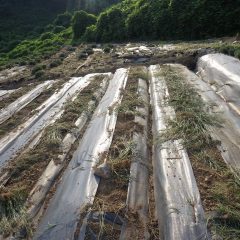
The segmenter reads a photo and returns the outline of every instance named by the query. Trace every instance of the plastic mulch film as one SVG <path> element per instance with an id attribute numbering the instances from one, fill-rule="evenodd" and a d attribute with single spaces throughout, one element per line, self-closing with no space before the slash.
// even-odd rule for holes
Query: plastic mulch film
<path id="1" fill-rule="evenodd" d="M 94 114 L 84 135 L 69 165 L 64 174 L 61 182 L 58 187 L 56 192 L 47 209 L 39 225 L 35 234 L 34 239 L 47 239 L 55 240 L 64 239 L 75 239 L 77 232 L 81 219 L 81 213 L 88 205 L 93 203 L 98 186 L 100 178 L 94 175 L 94 171 L 93 167 L 97 165 L 104 157 L 111 144 L 117 118 L 117 108 L 122 99 L 122 92 L 125 88 L 128 74 L 128 69 L 118 69 L 110 82 L 107 90 L 94 113 Z"/>
<path id="2" fill-rule="evenodd" d="M 16 129 L 11 132 L 5 137 L 0 140 L 0 168 L 4 166 L 11 158 L 15 157 L 18 152 L 29 144 L 40 132 L 42 130 L 51 123 L 53 123 L 56 119 L 60 117 L 63 112 L 63 108 L 65 103 L 69 100 L 76 94 L 86 87 L 90 83 L 91 79 L 97 74 L 91 74 L 81 78 L 73 78 L 66 83 L 58 92 L 56 92 L 38 108 L 39 112 L 32 117 L 23 124 Z"/>
<path id="3" fill-rule="evenodd" d="M 210 85 L 201 79 L 194 73 L 190 71 L 185 67 L 181 65 L 170 65 L 178 71 L 180 71 L 189 83 L 193 85 L 203 99 L 208 105 L 208 110 L 214 113 L 220 114 L 221 122 L 221 128 L 212 128 L 209 130 L 212 137 L 220 142 L 219 149 L 224 160 L 233 171 L 238 178 L 240 178 L 240 162 L 239 158 L 240 154 L 240 118 L 237 112 L 232 109 L 211 87 Z"/>
<path id="4" fill-rule="evenodd" d="M 132 213 L 138 213 L 139 218 L 144 229 L 144 238 L 147 239 L 149 238 L 149 234 L 147 230 L 148 216 L 148 210 L 149 188 L 149 169 L 150 163 L 148 147 L 148 133 L 149 99 L 148 88 L 146 80 L 138 79 L 138 98 L 141 102 L 140 106 L 136 109 L 138 113 L 135 117 L 135 122 L 141 130 L 133 132 L 133 140 L 134 148 L 133 157 L 130 170 L 130 177 L 126 204 L 128 209 Z M 127 221 L 122 230 L 120 238 L 122 240 L 130 238 L 132 232 L 139 231 L 131 225 Z M 147 69 L 144 70 L 147 72 Z"/>
<path id="5" fill-rule="evenodd" d="M 168 104 L 169 95 L 165 80 L 161 75 L 161 70 L 159 66 L 151 66 L 149 68 L 151 77 L 150 84 L 151 102 L 153 110 L 153 136 L 154 140 L 153 151 L 153 164 L 154 190 L 156 205 L 157 216 L 159 224 L 160 239 L 173 240 L 182 240 L 207 239 L 207 229 L 204 217 L 204 212 L 201 203 L 199 192 L 189 159 L 187 152 L 182 146 L 180 140 L 161 142 L 161 133 L 164 132 L 167 127 L 167 119 L 175 119 L 175 112 Z"/>
<path id="6" fill-rule="evenodd" d="M 28 214 L 31 218 L 35 217 L 41 207 L 48 192 L 54 182 L 59 175 L 64 166 L 64 162 L 72 146 L 79 136 L 81 131 L 84 127 L 88 121 L 89 117 L 94 109 L 95 105 L 98 103 L 105 92 L 108 84 L 108 81 L 111 76 L 110 74 L 109 76 L 105 77 L 100 85 L 100 88 L 93 93 L 94 99 L 89 102 L 86 110 L 81 113 L 80 117 L 76 120 L 74 129 L 66 135 L 62 142 L 61 147 L 61 152 L 56 159 L 52 159 L 44 172 L 32 190 L 30 194 L 27 202 Z"/>
<path id="7" fill-rule="evenodd" d="M 222 54 L 209 54 L 200 58 L 197 65 L 198 74 L 204 81 L 211 85 L 211 86 L 218 95 L 222 97 L 227 104 L 235 111 L 240 115 L 240 60 L 233 57 Z"/>
<path id="8" fill-rule="evenodd" d="M 8 119 L 14 114 L 18 112 L 22 109 L 28 104 L 36 98 L 45 90 L 50 87 L 53 83 L 53 81 L 47 81 L 37 86 L 29 92 L 22 96 L 5 108 L 0 110 L 0 124 L 7 120 Z"/>
<path id="9" fill-rule="evenodd" d="M 0 90 L 0 101 L 4 99 L 5 98 L 6 98 L 12 93 L 16 91 L 16 89 L 12 90 Z"/>

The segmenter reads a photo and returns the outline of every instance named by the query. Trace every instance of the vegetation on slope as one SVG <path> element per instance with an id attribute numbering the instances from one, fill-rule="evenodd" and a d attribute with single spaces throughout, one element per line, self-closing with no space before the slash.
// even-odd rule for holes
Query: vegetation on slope
<path id="1" fill-rule="evenodd" d="M 212 37 L 218 37 L 236 34 L 240 28 L 240 23 L 238 20 L 240 13 L 240 8 L 239 1 L 237 0 L 227 2 L 223 0 L 213 0 L 209 1 L 201 0 L 195 0 L 191 1 L 183 0 L 163 0 L 159 1 L 153 0 L 126 0 L 104 11 L 99 16 L 95 28 L 91 27 L 92 30 L 94 29 L 94 36 L 96 41 L 118 41 L 132 39 L 153 39 L 170 40 L 183 39 L 190 40 L 207 38 Z M 91 33 L 91 37 L 86 36 L 86 40 L 92 41 L 93 31 Z"/>
<path id="2" fill-rule="evenodd" d="M 110 6 L 111 5 L 118 3 L 121 0 L 68 0 L 67 4 L 67 8 L 69 11 L 78 10 L 83 10 L 89 12 L 94 13 L 96 14 L 100 12 L 104 9 Z"/>
<path id="3" fill-rule="evenodd" d="M 70 44 L 72 32 L 70 27 L 69 29 L 65 29 L 59 33 L 47 32 L 43 33 L 40 37 L 32 40 L 25 40 L 18 44 L 14 49 L 9 52 L 0 55 L 0 66 L 8 64 L 18 64 L 22 65 L 27 64 L 34 64 L 39 61 L 43 58 L 47 58 L 49 57 L 63 46 L 63 44 Z"/>
<path id="4" fill-rule="evenodd" d="M 0 0 L 0 52 L 7 52 L 14 48 L 18 44 L 23 40 L 28 39 L 32 39 L 37 37 L 44 32 L 44 27 L 55 18 L 57 14 L 65 11 L 66 7 L 65 0 L 43 0 L 39 1 L 33 0 Z"/>
<path id="5" fill-rule="evenodd" d="M 80 10 L 82 11 L 79 11 L 75 12 L 72 22 L 72 26 L 74 34 L 74 39 L 79 39 L 83 35 L 86 30 L 87 27 L 96 23 L 96 19 L 97 19 L 95 15 L 86 13 L 87 12 Z"/>

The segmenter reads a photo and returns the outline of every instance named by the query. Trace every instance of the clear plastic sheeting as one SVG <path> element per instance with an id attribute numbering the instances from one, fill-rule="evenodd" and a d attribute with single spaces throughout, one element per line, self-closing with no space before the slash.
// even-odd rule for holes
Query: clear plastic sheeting
<path id="1" fill-rule="evenodd" d="M 144 228 L 144 239 L 149 239 L 149 234 L 147 230 L 148 215 L 149 181 L 149 156 L 147 139 L 148 133 L 148 115 L 149 111 L 148 107 L 149 103 L 148 89 L 146 81 L 142 79 L 138 79 L 138 97 L 143 106 L 136 108 L 139 113 L 135 118 L 135 123 L 139 125 L 143 130 L 143 131 L 134 132 L 133 136 L 134 150 L 133 157 L 130 170 L 130 178 L 127 197 L 127 208 L 133 213 L 138 213 L 141 224 Z M 122 230 L 120 238 L 122 240 L 130 238 L 132 232 L 139 231 L 126 221 Z M 147 69 L 144 70 L 147 72 Z"/>
<path id="2" fill-rule="evenodd" d="M 172 44 L 162 44 L 164 45 L 161 45 L 157 48 L 160 50 L 165 51 L 167 51 L 165 52 L 170 51 L 175 49 L 175 46 Z"/>
<path id="3" fill-rule="evenodd" d="M 233 57 L 222 54 L 209 54 L 200 58 L 198 62 L 197 67 L 198 73 L 203 80 L 211 85 L 218 95 L 220 95 L 224 100 L 224 101 L 228 103 L 230 107 L 234 110 L 240 115 L 240 60 Z"/>
<path id="4" fill-rule="evenodd" d="M 0 124 L 7 120 L 8 119 L 14 114 L 21 110 L 22 109 L 28 104 L 36 98 L 45 90 L 50 87 L 53 83 L 53 81 L 47 81 L 37 86 L 33 89 L 15 101 L 5 108 L 1 110 L 0 111 Z"/>
<path id="5" fill-rule="evenodd" d="M 102 161 L 111 144 L 117 118 L 117 108 L 122 99 L 122 92 L 125 88 L 127 79 L 128 71 L 127 69 L 118 69 L 110 83 L 106 92 L 95 111 L 91 121 L 70 163 L 63 176 L 62 180 L 41 221 L 35 234 L 34 239 L 58 240 L 61 239 L 74 239 L 78 237 L 76 232 L 81 220 L 81 213 L 88 205 L 93 203 L 98 186 L 100 178 L 94 175 L 94 171 L 93 167 Z"/>
<path id="6" fill-rule="evenodd" d="M 161 75 L 161 70 L 159 66 L 150 66 L 149 70 L 151 75 L 150 85 L 151 101 L 153 112 L 153 135 L 154 139 L 153 154 L 153 164 L 154 190 L 157 216 L 159 224 L 160 239 L 173 240 L 180 240 L 207 239 L 207 229 L 204 217 L 204 212 L 201 204 L 200 195 L 188 156 L 186 151 L 181 144 L 181 140 L 169 141 L 162 143 L 160 141 L 160 135 L 167 127 L 167 119 L 175 119 L 175 113 L 172 107 L 168 106 L 169 93 L 165 81 Z"/>
<path id="7" fill-rule="evenodd" d="M 24 66 L 17 66 L 15 67 L 14 67 L 10 69 L 2 70 L 0 73 L 0 84 L 5 83 L 9 81 L 14 81 L 14 78 L 18 76 L 19 75 L 23 74 L 28 69 Z"/>
<path id="8" fill-rule="evenodd" d="M 138 53 L 147 54 L 152 54 L 152 52 L 148 47 L 144 46 L 138 46 L 140 47 L 136 47 L 126 48 L 126 51 L 129 52 L 137 53 L 140 54 Z"/>
<path id="9" fill-rule="evenodd" d="M 131 59 L 134 58 L 144 57 L 148 58 L 153 55 L 153 50 L 143 45 L 136 46 L 131 47 L 131 45 L 127 45 L 119 48 L 117 48 L 117 50 L 116 54 L 121 58 Z"/>
<path id="10" fill-rule="evenodd" d="M 5 165 L 7 161 L 16 156 L 18 152 L 29 144 L 40 132 L 42 130 L 51 123 L 53 123 L 56 119 L 60 117 L 63 112 L 63 108 L 65 103 L 89 84 L 91 79 L 95 76 L 100 74 L 90 74 L 82 78 L 73 78 L 66 83 L 60 90 L 56 92 L 38 108 L 39 112 L 32 117 L 26 122 L 11 132 L 5 137 L 0 140 L 0 169 Z"/>
<path id="11" fill-rule="evenodd" d="M 17 90 L 14 90 L 16 89 L 12 90 L 0 90 L 0 101 L 7 97 L 12 93 Z"/>
<path id="12" fill-rule="evenodd" d="M 71 132 L 67 134 L 63 140 L 61 147 L 61 152 L 56 159 L 51 160 L 46 169 L 32 190 L 30 194 L 27 202 L 28 214 L 31 218 L 35 217 L 41 207 L 48 192 L 50 188 L 58 176 L 60 172 L 64 166 L 64 162 L 72 146 L 79 136 L 81 131 L 86 124 L 89 117 L 94 109 L 95 106 L 100 100 L 104 93 L 107 87 L 109 79 L 111 75 L 110 73 L 109 76 L 105 77 L 101 84 L 99 89 L 93 94 L 95 100 L 92 100 L 88 103 L 88 107 L 80 116 L 75 123 L 75 128 Z"/>
<path id="13" fill-rule="evenodd" d="M 228 104 L 212 89 L 210 85 L 201 79 L 194 73 L 190 71 L 185 67 L 181 65 L 169 65 L 173 68 L 183 74 L 187 81 L 194 86 L 203 99 L 208 105 L 208 110 L 214 113 L 219 113 L 222 121 L 220 128 L 211 128 L 210 133 L 212 137 L 220 142 L 219 148 L 222 156 L 225 161 L 237 176 L 240 178 L 240 158 L 239 160 L 240 152 L 240 119 L 238 114 L 230 108 Z"/>

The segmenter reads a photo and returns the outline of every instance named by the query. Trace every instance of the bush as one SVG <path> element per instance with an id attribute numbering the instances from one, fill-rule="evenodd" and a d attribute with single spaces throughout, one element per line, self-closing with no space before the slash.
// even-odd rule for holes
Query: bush
<path id="1" fill-rule="evenodd" d="M 47 25 L 44 29 L 45 32 L 49 32 L 53 31 L 54 27 L 54 25 L 52 24 L 48 24 L 50 25 Z"/>
<path id="2" fill-rule="evenodd" d="M 32 70 L 32 74 L 36 74 L 38 71 L 46 69 L 46 65 L 39 65 L 35 66 Z"/>
<path id="3" fill-rule="evenodd" d="M 10 51 L 11 50 L 18 45 L 21 41 L 19 40 L 13 40 L 11 41 L 10 41 L 7 47 L 7 51 Z"/>
<path id="4" fill-rule="evenodd" d="M 87 13 L 83 11 L 77 11 L 74 16 L 73 19 L 73 24 L 72 26 L 74 35 L 74 39 L 80 39 L 82 37 L 88 26 L 90 26 L 96 23 L 96 16 Z"/>
<path id="5" fill-rule="evenodd" d="M 231 1 L 226 4 L 226 0 L 214 0 L 210 1 L 202 0 L 195 0 L 191 1 L 183 0 L 150 0 L 124 0 L 101 13 L 97 19 L 96 30 L 92 26 L 92 29 L 88 29 L 84 35 L 84 40 L 91 41 L 95 38 L 95 32 L 96 34 L 96 40 L 104 42 L 117 41 L 122 41 L 128 39 L 138 39 L 179 40 L 191 40 L 204 39 L 212 37 L 231 36 L 239 32 L 240 26 L 240 21 L 238 21 L 240 13 L 239 1 Z M 231 56 L 235 53 L 230 50 Z"/>
<path id="6" fill-rule="evenodd" d="M 99 17 L 97 22 L 96 27 L 97 40 L 99 41 L 108 42 L 114 40 L 120 41 L 126 39 L 125 14 L 124 16 L 124 14 L 121 9 L 120 9 L 116 7 L 113 7 L 108 10 L 102 13 Z"/>
<path id="7" fill-rule="evenodd" d="M 44 32 L 44 28 L 39 26 L 38 26 L 34 28 L 34 33 L 36 34 L 40 34 Z"/>
<path id="8" fill-rule="evenodd" d="M 61 26 L 55 26 L 53 30 L 54 33 L 59 33 L 65 30 L 65 27 Z"/>
<path id="9" fill-rule="evenodd" d="M 40 78 L 44 76 L 45 72 L 42 70 L 40 70 L 36 72 L 35 75 L 36 78 Z"/>
<path id="10" fill-rule="evenodd" d="M 108 47 L 106 47 L 102 50 L 106 53 L 110 53 L 111 52 L 111 48 L 107 46 Z"/>
<path id="11" fill-rule="evenodd" d="M 84 42 L 85 41 L 90 42 L 95 42 L 96 40 L 96 25 L 92 25 L 88 27 L 87 28 L 82 38 Z"/>
<path id="12" fill-rule="evenodd" d="M 239 49 L 236 49 L 234 55 L 236 58 L 240 59 L 240 46 Z"/>
<path id="13" fill-rule="evenodd" d="M 66 13 L 60 14 L 58 15 L 54 21 L 54 24 L 58 26 L 69 27 L 71 25 L 72 15 L 68 12 L 64 12 Z"/>
<path id="14" fill-rule="evenodd" d="M 23 41 L 19 44 L 12 50 L 2 58 L 0 58 L 0 65 L 5 65 L 8 63 L 16 63 L 20 61 L 25 61 L 30 62 L 35 65 L 35 63 L 40 61 L 40 60 L 44 58 L 46 59 L 48 58 L 58 50 L 65 44 L 69 44 L 71 40 L 72 34 L 71 28 L 69 28 L 57 34 L 50 33 L 48 32 L 44 34 L 39 38 L 31 40 L 27 40 Z"/>
<path id="15" fill-rule="evenodd" d="M 58 59 L 54 60 L 54 61 L 50 63 L 49 67 L 52 68 L 56 67 L 62 64 L 62 61 Z"/>
<path id="16" fill-rule="evenodd" d="M 54 33 L 50 32 L 46 32 L 42 34 L 40 38 L 42 40 L 51 39 L 55 36 Z"/>

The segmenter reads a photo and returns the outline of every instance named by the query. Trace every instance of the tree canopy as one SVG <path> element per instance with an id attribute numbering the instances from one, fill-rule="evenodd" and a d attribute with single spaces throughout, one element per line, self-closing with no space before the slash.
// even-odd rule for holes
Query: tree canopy
<path id="1" fill-rule="evenodd" d="M 73 17 L 72 25 L 73 29 L 74 37 L 76 39 L 80 38 L 84 33 L 86 31 L 87 27 L 96 23 L 97 18 L 93 14 L 89 14 L 86 12 L 81 10 L 76 12 L 75 13 Z"/>
<path id="2" fill-rule="evenodd" d="M 142 40 L 140 39 L 183 40 L 192 40 L 233 35 L 237 33 L 240 29 L 240 0 L 232 0 L 228 1 L 224 0 L 191 0 L 193 1 L 185 0 L 125 0 L 118 4 L 111 7 L 100 14 L 97 21 L 96 28 L 96 40 L 101 41 L 119 41 L 131 39 Z"/>

